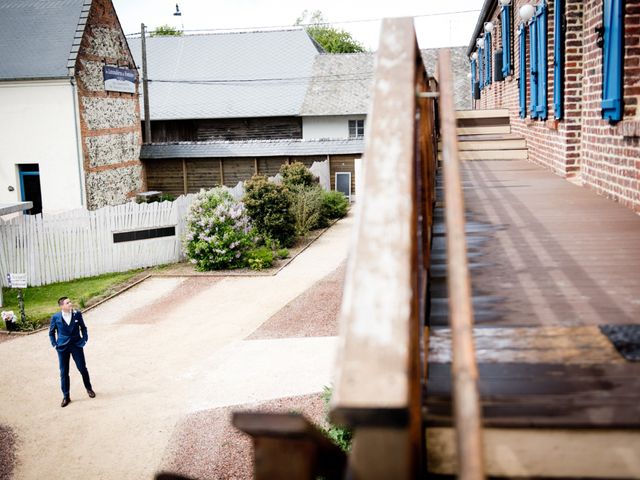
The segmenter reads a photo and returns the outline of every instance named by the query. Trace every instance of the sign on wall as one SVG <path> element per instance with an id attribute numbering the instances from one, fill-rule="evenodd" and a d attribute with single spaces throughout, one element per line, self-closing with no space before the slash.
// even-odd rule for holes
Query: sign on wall
<path id="1" fill-rule="evenodd" d="M 109 66 L 104 65 L 103 69 L 104 85 L 106 91 L 111 91 L 129 93 L 135 93 L 135 83 L 136 75 L 135 71 L 128 68 Z"/>
<path id="2" fill-rule="evenodd" d="M 27 273 L 8 273 L 7 276 L 8 284 L 10 288 L 27 288 Z"/>

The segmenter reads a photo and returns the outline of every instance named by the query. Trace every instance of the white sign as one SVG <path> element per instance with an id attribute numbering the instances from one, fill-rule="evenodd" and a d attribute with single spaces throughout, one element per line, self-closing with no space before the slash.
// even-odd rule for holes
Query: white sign
<path id="1" fill-rule="evenodd" d="M 27 273 L 7 273 L 7 277 L 10 288 L 27 288 Z"/>
<path id="2" fill-rule="evenodd" d="M 107 66 L 103 66 L 103 74 L 105 89 L 107 91 L 112 91 L 128 93 L 135 93 L 135 84 L 136 74 L 133 70 L 126 68 Z"/>

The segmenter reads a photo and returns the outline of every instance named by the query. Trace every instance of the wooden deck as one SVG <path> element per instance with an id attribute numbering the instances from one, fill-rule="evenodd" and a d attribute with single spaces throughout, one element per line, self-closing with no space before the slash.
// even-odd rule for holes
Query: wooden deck
<path id="1" fill-rule="evenodd" d="M 466 231 L 476 325 L 474 331 L 479 369 L 485 427 L 593 428 L 640 429 L 640 362 L 626 361 L 597 327 L 606 324 L 640 324 L 640 217 L 629 210 L 586 189 L 575 185 L 527 161 L 526 160 L 463 162 L 465 200 L 467 213 Z M 451 425 L 450 334 L 447 324 L 446 280 L 443 219 L 441 206 L 436 220 L 432 259 L 430 339 L 425 419 L 427 428 Z"/>

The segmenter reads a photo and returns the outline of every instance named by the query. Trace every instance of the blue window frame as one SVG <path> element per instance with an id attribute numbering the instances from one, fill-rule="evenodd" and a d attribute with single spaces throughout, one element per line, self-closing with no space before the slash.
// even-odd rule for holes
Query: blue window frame
<path id="1" fill-rule="evenodd" d="M 508 76 L 511 72 L 513 67 L 512 64 L 511 41 L 511 5 L 506 5 L 502 7 L 501 15 L 502 35 L 502 73 L 504 77 Z"/>
<path id="2" fill-rule="evenodd" d="M 602 118 L 613 122 L 622 120 L 623 50 L 623 0 L 604 0 L 603 19 L 604 34 L 603 55 L 603 83 L 602 106 Z"/>
<path id="3" fill-rule="evenodd" d="M 483 50 L 482 48 L 478 48 L 478 70 L 479 86 L 481 90 L 483 89 L 485 85 L 484 80 L 483 65 L 484 61 Z"/>
<path id="4" fill-rule="evenodd" d="M 545 4 L 542 4 L 536 8 L 536 12 L 529 26 L 530 32 L 530 70 L 531 74 L 530 81 L 531 89 L 530 94 L 531 100 L 530 110 L 532 119 L 546 119 L 548 114 L 547 103 L 547 8 Z"/>
<path id="5" fill-rule="evenodd" d="M 526 118 L 526 91 L 527 79 L 526 56 L 526 28 L 521 23 L 519 30 L 519 103 L 519 109 L 520 118 Z"/>
<path id="6" fill-rule="evenodd" d="M 554 78 L 553 97 L 554 119 L 563 119 L 564 68 L 564 41 L 565 37 L 564 24 L 564 0 L 554 0 Z"/>
<path id="7" fill-rule="evenodd" d="M 489 86 L 492 82 L 492 78 L 491 73 L 492 73 L 491 62 L 491 32 L 486 32 L 484 36 L 484 42 L 485 64 L 485 84 Z"/>

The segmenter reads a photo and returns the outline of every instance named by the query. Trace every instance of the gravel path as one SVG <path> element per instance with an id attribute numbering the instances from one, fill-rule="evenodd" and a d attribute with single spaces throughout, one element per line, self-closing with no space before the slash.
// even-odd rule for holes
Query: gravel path
<path id="1" fill-rule="evenodd" d="M 336 273 L 346 257 L 352 219 L 348 217 L 333 226 L 275 276 L 263 277 L 186 278 L 152 277 L 87 312 L 85 318 L 91 335 L 85 353 L 97 398 L 89 399 L 84 392 L 79 374 L 71 368 L 71 405 L 61 410 L 57 359 L 45 331 L 0 343 L 0 357 L 5 363 L 11 359 L 12 369 L 0 369 L 0 425 L 11 427 L 18 441 L 14 477 L 22 479 L 142 479 L 151 478 L 164 461 L 168 446 L 180 433 L 174 429 L 196 415 L 249 403 L 279 402 L 287 408 L 301 404 L 299 399 L 315 395 L 330 383 L 337 342 L 328 329 L 322 335 L 288 338 L 277 335 L 264 339 L 245 339 L 269 319 L 282 319 L 277 314 L 287 305 L 298 311 L 295 299 L 304 294 L 317 282 Z M 69 445 L 81 446 L 70 451 Z"/>
<path id="2" fill-rule="evenodd" d="M 15 450 L 16 443 L 13 431 L 7 426 L 0 425 L 0 480 L 7 480 L 11 479 L 14 466 L 16 461 Z"/>

